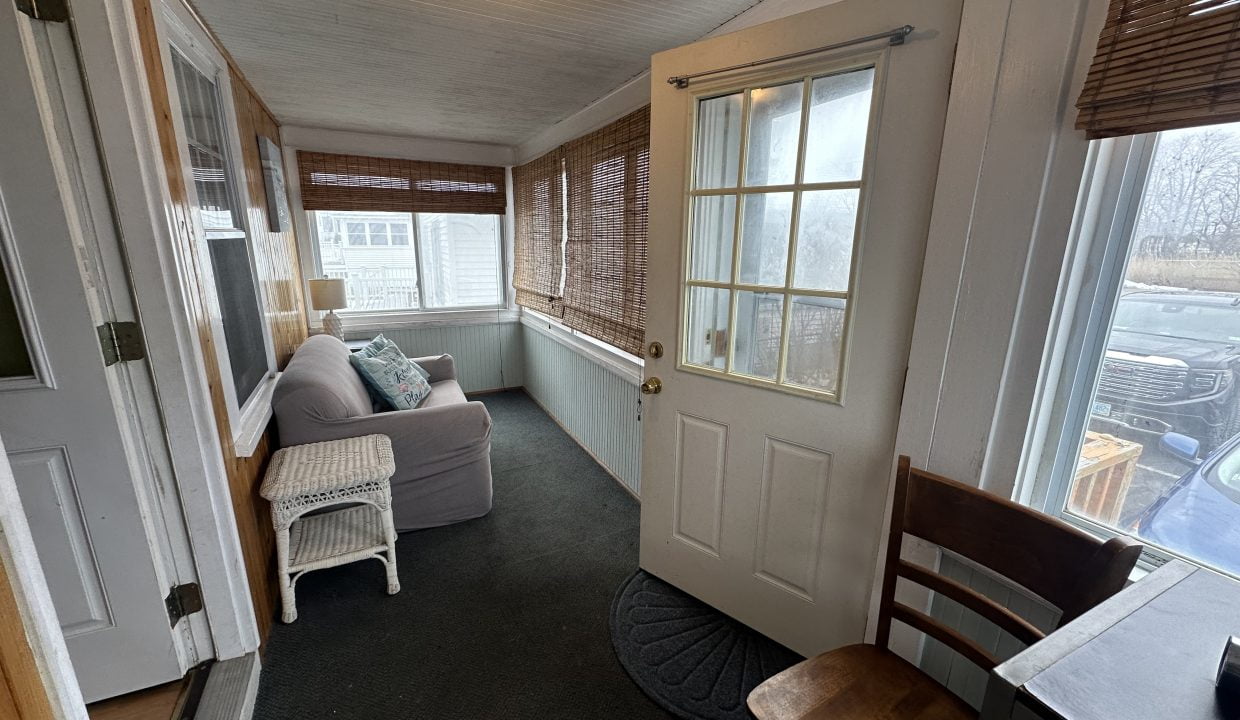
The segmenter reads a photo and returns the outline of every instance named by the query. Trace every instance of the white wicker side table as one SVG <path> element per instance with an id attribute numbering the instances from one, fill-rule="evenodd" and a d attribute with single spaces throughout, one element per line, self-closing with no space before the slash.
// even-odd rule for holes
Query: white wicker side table
<path id="1" fill-rule="evenodd" d="M 370 435 L 282 448 L 274 454 L 259 493 L 271 502 L 272 519 L 276 535 L 283 622 L 290 623 L 297 619 L 295 584 L 301 575 L 307 572 L 372 558 L 381 560 L 386 566 L 388 595 L 399 592 L 395 547 L 396 535 L 392 517 L 390 479 L 395 469 L 390 439 L 385 435 Z M 353 505 L 345 508 L 304 517 L 305 513 L 340 504 Z"/>

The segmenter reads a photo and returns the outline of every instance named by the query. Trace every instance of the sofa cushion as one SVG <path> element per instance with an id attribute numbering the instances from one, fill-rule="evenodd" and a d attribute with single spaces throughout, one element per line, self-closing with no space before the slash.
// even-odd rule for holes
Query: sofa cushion
<path id="1" fill-rule="evenodd" d="M 468 402 L 463 391 L 456 380 L 445 380 L 429 384 L 432 390 L 419 407 L 423 409 Z"/>
<path id="2" fill-rule="evenodd" d="M 377 351 L 370 357 L 357 352 L 350 356 L 350 360 L 368 386 L 372 388 L 396 410 L 406 410 L 415 408 L 431 391 L 430 385 L 409 359 L 393 343 Z"/>

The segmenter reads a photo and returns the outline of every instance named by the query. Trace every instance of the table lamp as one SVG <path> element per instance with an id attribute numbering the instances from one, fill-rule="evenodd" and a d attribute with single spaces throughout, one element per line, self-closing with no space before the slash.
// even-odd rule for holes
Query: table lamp
<path id="1" fill-rule="evenodd" d="M 311 304 L 314 310 L 326 310 L 327 312 L 322 321 L 325 332 L 343 340 L 343 329 L 341 320 L 333 310 L 347 308 L 345 280 L 340 278 L 317 278 L 308 280 Z"/>

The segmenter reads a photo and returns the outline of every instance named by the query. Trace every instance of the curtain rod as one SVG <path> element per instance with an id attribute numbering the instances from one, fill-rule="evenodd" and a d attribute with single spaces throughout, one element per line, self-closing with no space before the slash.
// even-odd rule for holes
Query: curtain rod
<path id="1" fill-rule="evenodd" d="M 667 82 L 679 89 L 687 88 L 691 80 L 706 76 L 724 73 L 777 62 L 798 58 L 809 55 L 876 41 L 886 39 L 891 46 L 900 45 L 904 43 L 908 35 L 914 31 L 914 27 L 910 25 L 905 25 L 899 28 L 812 49 L 732 66 L 690 74 L 668 77 Z"/>

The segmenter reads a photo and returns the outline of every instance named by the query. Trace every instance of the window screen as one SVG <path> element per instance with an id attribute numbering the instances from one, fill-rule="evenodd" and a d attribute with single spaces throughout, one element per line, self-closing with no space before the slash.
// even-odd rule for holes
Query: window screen
<path id="1" fill-rule="evenodd" d="M 217 238 L 208 241 L 225 336 L 236 395 L 241 405 L 250 397 L 268 372 L 269 366 L 262 323 L 263 316 L 259 309 L 255 282 L 249 258 L 249 251 L 247 239 L 243 236 L 232 238 Z"/>

